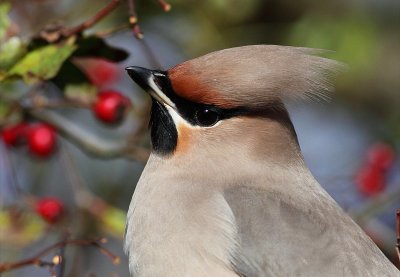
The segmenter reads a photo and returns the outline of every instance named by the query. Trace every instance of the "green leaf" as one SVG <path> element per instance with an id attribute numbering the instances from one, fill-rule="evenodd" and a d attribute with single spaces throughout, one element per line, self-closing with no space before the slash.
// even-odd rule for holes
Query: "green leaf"
<path id="1" fill-rule="evenodd" d="M 44 233 L 46 229 L 46 225 L 37 214 L 27 211 L 21 214 L 23 215 L 17 219 L 15 217 L 15 212 L 14 214 L 8 210 L 5 209 L 1 210 L 0 208 L 0 245 L 7 247 L 22 247 L 31 244 L 39 239 Z"/>
<path id="2" fill-rule="evenodd" d="M 94 36 L 87 36 L 89 37 L 84 37 L 78 40 L 77 43 L 79 46 L 79 48 L 74 54 L 75 57 L 101 57 L 113 62 L 120 62 L 124 60 L 128 57 L 128 53 L 124 50 L 108 45 L 102 38 Z"/>
<path id="3" fill-rule="evenodd" d="M 126 213 L 116 207 L 108 206 L 107 208 L 102 215 L 101 218 L 103 225 L 102 227 L 108 232 L 113 235 L 119 238 L 123 236 L 125 228 L 126 217 Z"/>
<path id="4" fill-rule="evenodd" d="M 70 84 L 65 87 L 65 97 L 71 100 L 76 100 L 76 101 L 84 103 L 89 104 L 93 103 L 96 98 L 97 93 L 97 89 L 95 86 L 88 83 L 82 83 L 80 84 Z"/>
<path id="5" fill-rule="evenodd" d="M 47 80 L 55 77 L 59 70 L 63 64 L 72 54 L 77 48 L 76 44 L 67 43 L 61 46 L 57 45 L 50 45 L 42 47 L 30 52 L 26 55 L 17 63 L 11 68 L 9 72 L 9 76 L 16 75 L 22 77 L 26 83 L 31 84 L 35 83 L 42 80 Z"/>
<path id="6" fill-rule="evenodd" d="M 11 8 L 11 5 L 8 3 L 1 3 L 0 6 L 0 40 L 2 40 L 4 38 L 11 23 L 9 19 L 8 14 Z"/>
<path id="7" fill-rule="evenodd" d="M 0 46 L 0 71 L 6 71 L 14 65 L 26 52 L 26 48 L 25 44 L 21 41 L 21 39 L 17 37 L 12 37 Z"/>

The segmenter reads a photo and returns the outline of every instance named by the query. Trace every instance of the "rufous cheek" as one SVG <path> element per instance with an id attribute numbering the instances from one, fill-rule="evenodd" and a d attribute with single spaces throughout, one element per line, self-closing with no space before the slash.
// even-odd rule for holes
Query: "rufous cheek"
<path id="1" fill-rule="evenodd" d="M 192 143 L 193 145 L 193 134 L 194 130 L 188 126 L 187 126 L 183 124 L 179 124 L 177 127 L 178 133 L 178 139 L 176 148 L 175 153 L 177 155 L 181 155 L 187 153 L 189 150 Z"/>

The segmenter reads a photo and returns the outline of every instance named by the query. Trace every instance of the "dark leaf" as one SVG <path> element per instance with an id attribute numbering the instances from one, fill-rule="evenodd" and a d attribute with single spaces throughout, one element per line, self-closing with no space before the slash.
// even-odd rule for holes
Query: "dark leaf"
<path id="1" fill-rule="evenodd" d="M 77 43 L 79 46 L 78 50 L 74 54 L 75 57 L 97 57 L 106 59 L 113 62 L 120 62 L 124 60 L 128 57 L 128 53 L 125 50 L 108 45 L 103 39 L 95 36 L 90 36 L 88 37 L 83 37 L 78 39 Z"/>
<path id="2" fill-rule="evenodd" d="M 72 60 L 67 60 L 62 66 L 60 70 L 56 76 L 52 80 L 52 82 L 62 90 L 64 90 L 67 85 L 72 84 L 88 83 L 89 81 L 86 75 L 75 65 L 70 61 Z"/>

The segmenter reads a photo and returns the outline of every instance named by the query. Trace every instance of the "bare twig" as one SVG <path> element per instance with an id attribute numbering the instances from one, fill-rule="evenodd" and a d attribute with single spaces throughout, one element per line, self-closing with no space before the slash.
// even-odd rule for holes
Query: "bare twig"
<path id="1" fill-rule="evenodd" d="M 129 24 L 132 26 L 135 37 L 139 39 L 143 39 L 143 34 L 138 24 L 138 19 L 136 11 L 135 2 L 135 0 L 128 0 L 129 19 Z"/>
<path id="2" fill-rule="evenodd" d="M 396 250 L 397 256 L 400 263 L 400 210 L 399 208 L 396 212 L 396 241 L 397 239 L 396 246 Z"/>
<path id="3" fill-rule="evenodd" d="M 99 197 L 95 196 L 87 187 L 83 179 L 80 174 L 79 170 L 74 162 L 72 157 L 69 151 L 65 147 L 61 147 L 60 152 L 60 159 L 64 168 L 66 169 L 67 174 L 66 174 L 72 187 L 73 194 L 76 205 L 81 208 L 89 212 L 95 216 L 101 216 L 101 213 L 105 210 L 108 205 L 104 200 Z"/>
<path id="4" fill-rule="evenodd" d="M 126 24 L 122 24 L 118 26 L 116 26 L 111 28 L 96 32 L 95 35 L 96 37 L 100 37 L 104 38 L 124 30 L 128 29 L 130 26 L 129 24 L 125 23 Z"/>
<path id="5" fill-rule="evenodd" d="M 63 30 L 62 34 L 64 37 L 68 37 L 82 32 L 87 29 L 91 28 L 93 26 L 109 14 L 120 4 L 120 0 L 112 0 L 111 2 L 98 12 L 95 16 L 73 28 L 69 29 Z"/>
<path id="6" fill-rule="evenodd" d="M 100 239 L 92 240 L 64 240 L 56 243 L 42 250 L 32 257 L 30 258 L 15 262 L 5 263 L 0 264 L 0 273 L 2 273 L 13 270 L 19 268 L 31 265 L 35 265 L 41 267 L 49 267 L 53 277 L 55 275 L 56 277 L 54 267 L 63 262 L 62 261 L 61 256 L 58 255 L 54 256 L 51 262 L 45 261 L 41 259 L 44 256 L 57 249 L 64 247 L 68 245 L 87 246 L 93 246 L 97 248 L 102 253 L 111 259 L 114 264 L 120 264 L 120 258 L 112 253 L 111 251 L 101 245 L 108 241 L 104 238 Z"/>
<path id="7" fill-rule="evenodd" d="M 134 0 L 129 0 L 127 1 L 128 3 L 129 19 L 129 23 L 133 25 L 136 24 L 137 24 L 138 21 L 136 13 L 136 9 Z"/>
<path id="8" fill-rule="evenodd" d="M 400 198 L 400 186 L 396 186 L 396 189 L 392 191 L 388 191 L 380 194 L 364 204 L 360 207 L 355 210 L 349 211 L 351 216 L 358 224 L 363 225 L 371 218 L 372 218 L 384 211 L 394 204 L 397 203 Z"/>
<path id="9" fill-rule="evenodd" d="M 47 26 L 40 32 L 39 36 L 48 42 L 53 43 L 51 42 L 56 42 L 74 35 L 79 34 L 95 25 L 97 23 L 113 11 L 120 4 L 121 0 L 113 0 L 99 11 L 91 18 L 76 26 L 71 28 L 67 28 L 61 25 L 53 24 Z"/>
<path id="10" fill-rule="evenodd" d="M 165 12 L 169 12 L 171 10 L 171 6 L 170 4 L 163 0 L 158 0 L 158 1 L 162 8 Z"/>
<path id="11" fill-rule="evenodd" d="M 161 69 L 163 68 L 160 62 L 156 57 L 156 56 L 147 42 L 146 42 L 145 39 L 141 40 L 141 45 L 143 50 L 151 64 L 159 69 Z"/>
<path id="12" fill-rule="evenodd" d="M 144 37 L 143 33 L 142 32 L 138 23 L 138 19 L 136 11 L 135 0 L 128 0 L 129 19 L 129 23 L 132 27 L 135 37 L 139 39 L 143 39 Z M 162 8 L 165 12 L 167 12 L 171 10 L 171 5 L 166 2 L 167 1 L 162 0 L 158 0 L 159 3 Z"/>

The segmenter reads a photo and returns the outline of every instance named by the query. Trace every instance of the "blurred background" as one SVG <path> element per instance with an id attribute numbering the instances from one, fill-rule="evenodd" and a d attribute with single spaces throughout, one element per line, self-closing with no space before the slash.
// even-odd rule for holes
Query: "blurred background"
<path id="1" fill-rule="evenodd" d="M 307 163 L 316 178 L 334 198 L 362 227 L 394 263 L 398 265 L 396 250 L 396 210 L 400 205 L 400 169 L 399 164 L 400 130 L 400 2 L 395 0 L 337 0 L 327 1 L 305 0 L 180 0 L 170 1 L 171 9 L 162 1 L 136 1 L 134 10 L 128 8 L 131 1 L 122 1 L 93 27 L 85 29 L 81 39 L 80 32 L 73 35 L 54 40 L 52 35 L 64 35 L 59 26 L 70 29 L 91 18 L 108 5 L 111 1 L 41 0 L 0 1 L 0 125 L 2 136 L 0 147 L 0 266 L 34 257 L 50 262 L 49 266 L 26 266 L 0 274 L 5 277 L 18 276 L 50 276 L 49 268 L 59 276 L 128 276 L 127 260 L 122 250 L 122 240 L 127 209 L 150 149 L 147 130 L 149 99 L 125 74 L 124 68 L 129 65 L 166 69 L 185 60 L 219 49 L 250 44 L 278 44 L 328 49 L 326 56 L 347 63 L 347 70 L 338 78 L 336 91 L 329 102 L 309 103 L 287 103 Z M 39 53 L 43 47 L 63 44 L 60 51 Z M 40 251 L 59 242 L 52 251 L 37 257 Z M 134 16 L 139 20 L 137 24 L 127 24 Z M 60 266 L 54 256 L 64 258 Z M 68 52 L 68 45 L 73 45 L 74 54 Z M 33 67 L 32 72 L 20 68 Z M 68 79 L 76 73 L 78 79 Z M 138 39 L 142 31 L 145 39 Z M 86 37 L 98 38 L 94 42 Z M 51 64 L 46 57 L 53 57 Z"/>

